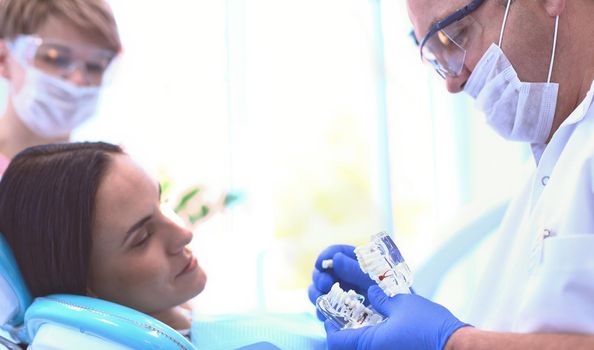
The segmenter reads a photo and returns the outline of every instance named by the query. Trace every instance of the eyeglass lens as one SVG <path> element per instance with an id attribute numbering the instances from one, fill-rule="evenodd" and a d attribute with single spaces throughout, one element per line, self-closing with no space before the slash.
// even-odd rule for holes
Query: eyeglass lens
<path id="1" fill-rule="evenodd" d="M 466 54 L 466 50 L 470 47 L 473 39 L 480 35 L 482 31 L 482 26 L 476 22 L 471 15 L 467 15 L 438 30 L 425 40 L 421 50 L 421 55 L 423 60 L 432 64 L 441 76 L 456 76 L 461 72 Z"/>
<path id="2" fill-rule="evenodd" d="M 80 69 L 85 75 L 90 84 L 98 85 L 101 83 L 103 76 L 113 58 L 103 53 L 98 53 L 84 57 L 79 57 L 72 49 L 67 46 L 58 44 L 42 43 L 37 50 L 34 59 L 34 65 L 39 69 L 51 75 L 62 77 L 69 75 L 76 69 Z"/>

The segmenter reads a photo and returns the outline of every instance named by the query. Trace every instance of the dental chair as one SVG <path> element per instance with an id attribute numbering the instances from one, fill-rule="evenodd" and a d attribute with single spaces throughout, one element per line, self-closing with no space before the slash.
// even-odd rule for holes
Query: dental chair
<path id="1" fill-rule="evenodd" d="M 100 299 L 76 295 L 59 294 L 40 297 L 33 300 L 24 283 L 13 255 L 4 237 L 0 233 L 0 329 L 0 349 L 22 349 L 17 343 L 29 345 L 27 349 L 38 350 L 65 350 L 82 349 L 86 350 L 109 349 L 121 350 L 128 349 L 177 349 L 194 350 L 195 348 L 187 339 L 167 325 L 147 315 L 127 307 Z"/>
<path id="2" fill-rule="evenodd" d="M 461 219 L 456 228 L 452 233 L 448 232 L 450 238 L 439 247 L 428 260 L 415 271 L 415 277 L 414 288 L 416 293 L 430 299 L 434 298 L 439 287 L 447 273 L 461 260 L 465 258 L 467 254 L 477 247 L 483 241 L 496 232 L 504 216 L 510 201 L 506 198 L 494 204 L 481 212 L 477 215 L 473 215 Z"/>

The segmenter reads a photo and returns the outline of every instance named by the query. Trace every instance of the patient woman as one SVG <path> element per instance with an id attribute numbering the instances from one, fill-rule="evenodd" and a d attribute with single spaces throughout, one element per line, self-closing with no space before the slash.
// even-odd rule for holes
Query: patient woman
<path id="1" fill-rule="evenodd" d="M 187 246 L 192 239 L 192 232 L 181 226 L 161 206 L 159 183 L 148 174 L 117 146 L 105 143 L 74 143 L 37 146 L 24 150 L 13 159 L 0 182 L 0 232 L 4 234 L 13 251 L 26 283 L 34 297 L 55 293 L 66 293 L 92 296 L 125 305 L 150 315 L 178 330 L 190 329 L 190 320 L 185 309 L 180 306 L 203 290 L 206 282 L 206 275 Z"/>

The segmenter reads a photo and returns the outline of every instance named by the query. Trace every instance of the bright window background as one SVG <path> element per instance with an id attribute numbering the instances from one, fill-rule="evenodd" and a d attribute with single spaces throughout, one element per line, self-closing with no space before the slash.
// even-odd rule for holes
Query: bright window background
<path id="1" fill-rule="evenodd" d="M 120 143 L 159 177 L 172 179 L 178 189 L 195 184 L 206 186 L 205 198 L 214 198 L 229 188 L 243 192 L 243 201 L 227 212 L 215 216 L 198 227 L 193 244 L 200 263 L 210 275 L 206 290 L 194 301 L 201 313 L 218 313 L 260 309 L 291 311 L 310 309 L 306 293 L 314 260 L 320 250 L 330 243 L 361 244 L 378 230 L 394 230 L 396 241 L 414 270 L 451 234 L 448 227 L 504 198 L 517 187 L 529 156 L 525 147 L 503 141 L 485 126 L 465 95 L 449 96 L 440 77 L 419 62 L 418 51 L 407 36 L 410 27 L 403 1 L 335 0 L 287 0 L 167 1 L 146 0 L 141 3 L 130 1 L 111 1 L 126 49 L 104 94 L 98 115 L 75 134 L 77 140 L 104 140 Z M 463 310 L 464 301 L 478 277 L 476 253 L 455 267 L 437 298 L 455 310 Z M 384 215 L 391 207 L 392 217 Z"/>

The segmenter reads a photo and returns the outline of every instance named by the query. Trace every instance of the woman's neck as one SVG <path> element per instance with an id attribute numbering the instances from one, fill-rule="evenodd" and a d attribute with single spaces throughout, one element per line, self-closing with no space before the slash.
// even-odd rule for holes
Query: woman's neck
<path id="1" fill-rule="evenodd" d="M 155 313 L 148 314 L 155 318 L 168 325 L 174 329 L 178 330 L 182 330 L 191 328 L 191 312 L 185 308 L 181 306 L 177 306 L 170 309 Z"/>
<path id="2" fill-rule="evenodd" d="M 65 142 L 69 141 L 69 135 L 64 137 L 50 138 L 42 137 L 34 133 L 28 128 L 24 124 L 19 118 L 13 108 L 10 102 L 9 102 L 5 112 L 0 121 L 0 153 L 9 158 L 13 158 L 19 152 L 28 147 L 41 144 Z"/>

